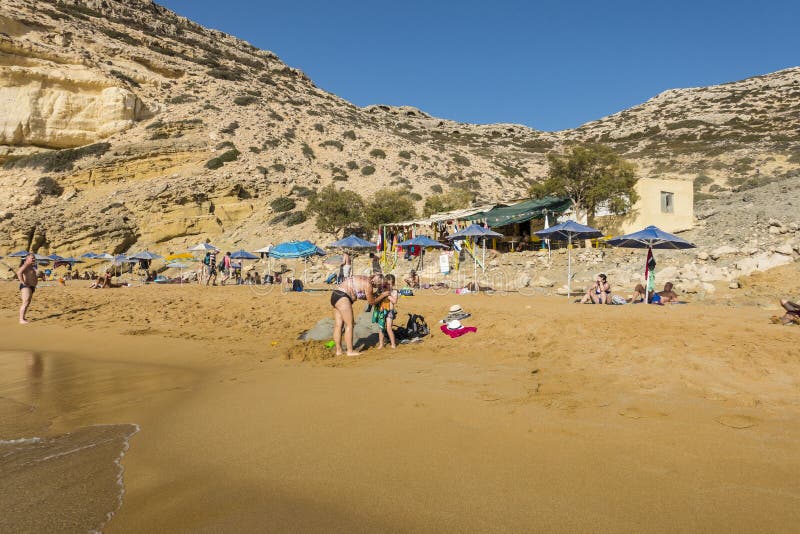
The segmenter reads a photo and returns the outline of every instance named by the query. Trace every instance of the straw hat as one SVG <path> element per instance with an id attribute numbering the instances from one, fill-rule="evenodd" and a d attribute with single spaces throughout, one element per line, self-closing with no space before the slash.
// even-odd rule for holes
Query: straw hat
<path id="1" fill-rule="evenodd" d="M 451 313 L 455 313 L 462 312 L 463 310 L 461 306 L 457 304 L 450 306 L 449 311 Z"/>
<path id="2" fill-rule="evenodd" d="M 449 322 L 448 322 L 446 326 L 447 330 L 458 330 L 462 328 L 462 323 L 458 320 L 453 320 Z"/>

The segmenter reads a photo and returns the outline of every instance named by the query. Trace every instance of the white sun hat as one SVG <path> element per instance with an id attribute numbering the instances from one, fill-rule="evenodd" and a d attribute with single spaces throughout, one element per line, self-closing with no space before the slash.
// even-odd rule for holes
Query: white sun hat
<path id="1" fill-rule="evenodd" d="M 448 321 L 447 326 L 446 326 L 448 330 L 458 330 L 462 328 L 462 323 L 458 320 L 453 320 L 449 322 Z"/>

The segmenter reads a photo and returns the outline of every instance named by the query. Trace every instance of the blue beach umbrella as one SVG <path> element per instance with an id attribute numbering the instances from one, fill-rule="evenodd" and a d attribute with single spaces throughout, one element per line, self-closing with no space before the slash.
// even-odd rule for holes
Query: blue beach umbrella
<path id="1" fill-rule="evenodd" d="M 246 251 L 243 249 L 239 249 L 241 250 L 236 251 L 231 254 L 231 259 L 237 259 L 241 260 L 240 265 L 241 272 L 243 273 L 244 267 L 244 260 L 257 260 L 261 258 L 259 256 Z"/>
<path id="2" fill-rule="evenodd" d="M 89 252 L 82 254 L 80 257 L 84 259 L 98 259 L 98 254 L 96 254 L 92 252 Z"/>
<path id="3" fill-rule="evenodd" d="M 233 259 L 252 260 L 257 260 L 261 257 L 246 251 L 242 249 L 234 252 L 229 256 Z"/>
<path id="4" fill-rule="evenodd" d="M 278 244 L 271 248 L 269 254 L 271 258 L 285 259 L 298 258 L 303 258 L 319 254 L 325 255 L 324 251 L 309 241 L 291 241 Z"/>
<path id="5" fill-rule="evenodd" d="M 376 248 L 376 244 L 361 238 L 360 238 L 353 234 L 335 242 L 330 244 L 329 247 L 336 248 L 347 248 L 351 249 L 364 248 Z"/>
<path id="6" fill-rule="evenodd" d="M 568 272 L 567 297 L 569 298 L 571 294 L 571 280 L 572 276 L 571 269 L 571 247 L 573 240 L 589 239 L 601 237 L 603 235 L 600 230 L 578 223 L 572 220 L 569 220 L 546 229 L 535 232 L 535 234 L 544 239 L 566 240 L 568 243 Z"/>
<path id="7" fill-rule="evenodd" d="M 54 253 L 49 255 L 48 254 L 47 259 L 48 259 L 55 262 L 56 261 L 63 261 L 66 259 Z"/>
<path id="8" fill-rule="evenodd" d="M 159 255 L 146 250 L 141 252 L 128 256 L 129 259 L 134 260 L 149 260 L 162 259 L 163 257 Z"/>
<path id="9" fill-rule="evenodd" d="M 115 256 L 109 253 L 99 253 L 101 254 L 96 254 L 94 259 L 98 259 L 103 260 L 110 261 L 115 259 Z"/>
<path id="10" fill-rule="evenodd" d="M 430 247 L 443 248 L 448 248 L 443 244 L 426 236 L 418 236 L 411 239 L 398 243 L 397 242 L 397 246 L 407 247 L 410 246 Z"/>
<path id="11" fill-rule="evenodd" d="M 655 226 L 651 225 L 638 232 L 617 237 L 608 240 L 609 244 L 615 247 L 648 249 L 645 273 L 645 302 L 649 302 L 649 294 L 654 285 L 655 260 L 652 254 L 652 249 L 684 249 L 695 248 L 695 245 L 679 237 L 664 231 Z M 652 276 L 652 284 L 650 279 Z"/>
<path id="12" fill-rule="evenodd" d="M 28 255 L 30 251 L 25 250 L 22 250 L 18 251 L 8 255 L 8 257 L 24 257 Z"/>
<path id="13" fill-rule="evenodd" d="M 489 237 L 503 237 L 503 234 L 486 228 L 479 224 L 474 223 L 469 226 L 447 237 L 450 240 L 466 240 L 467 238 L 482 239 L 483 241 L 483 250 L 482 269 L 485 269 L 485 252 L 486 250 L 485 239 Z M 474 261 L 474 277 L 477 278 L 477 257 L 472 253 Z"/>
<path id="14" fill-rule="evenodd" d="M 283 259 L 292 258 L 307 258 L 316 255 L 326 255 L 325 251 L 309 241 L 293 241 L 281 243 L 271 248 L 269 254 L 270 260 L 273 258 Z M 304 263 L 304 279 L 305 277 L 305 261 Z"/>
<path id="15" fill-rule="evenodd" d="M 503 237 L 503 234 L 494 231 L 483 227 L 479 224 L 473 224 L 447 237 L 450 240 L 465 239 L 469 237 Z"/>
<path id="16" fill-rule="evenodd" d="M 638 232 L 613 238 L 607 241 L 610 245 L 617 247 L 630 248 L 673 249 L 684 249 L 695 248 L 695 245 L 679 237 L 664 231 L 655 226 L 649 226 Z"/>

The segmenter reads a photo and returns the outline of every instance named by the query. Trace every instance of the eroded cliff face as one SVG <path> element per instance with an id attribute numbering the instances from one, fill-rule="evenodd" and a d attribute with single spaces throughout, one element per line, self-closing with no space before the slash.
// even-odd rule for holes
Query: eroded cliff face
<path id="1" fill-rule="evenodd" d="M 31 146 L 54 149 L 78 147 L 98 141 L 125 129 L 146 116 L 145 106 L 138 96 L 98 70 L 79 63 L 69 63 L 70 58 L 53 54 L 48 57 L 46 51 L 17 45 L 8 38 L 0 41 L 0 144 L 9 147 Z"/>
<path id="2" fill-rule="evenodd" d="M 215 30 L 206 29 L 147 0 L 0 0 L 0 253 L 24 247 L 67 255 L 88 250 L 126 251 L 132 245 L 173 252 L 204 238 L 231 249 L 296 238 L 322 238 L 302 216 L 310 195 L 326 185 L 354 190 L 368 198 L 381 188 L 403 189 L 420 207 L 426 196 L 455 189 L 469 190 L 478 202 L 507 201 L 525 195 L 530 185 L 547 174 L 547 154 L 575 141 L 606 143 L 637 164 L 639 175 L 694 180 L 701 176 L 704 194 L 727 195 L 731 189 L 800 176 L 800 68 L 719 86 L 668 91 L 636 107 L 566 132 L 543 132 L 513 124 L 473 125 L 438 119 L 412 107 L 370 106 L 363 109 L 316 87 L 302 72 L 284 64 L 273 54 Z M 276 211 L 271 202 L 278 197 L 290 197 L 296 206 L 289 212 Z"/>

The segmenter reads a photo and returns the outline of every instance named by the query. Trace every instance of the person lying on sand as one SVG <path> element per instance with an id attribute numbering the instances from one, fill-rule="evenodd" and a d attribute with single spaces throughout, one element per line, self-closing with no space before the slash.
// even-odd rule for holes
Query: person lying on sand
<path id="1" fill-rule="evenodd" d="M 112 273 L 109 271 L 102 276 L 99 276 L 95 282 L 89 287 L 95 289 L 112 288 L 120 288 L 128 285 L 126 284 L 115 283 L 111 281 Z"/>
<path id="2" fill-rule="evenodd" d="M 780 305 L 787 311 L 782 317 L 772 316 L 771 321 L 776 324 L 782 324 L 786 325 L 791 324 L 800 324 L 800 305 L 785 299 L 780 299 Z"/>
<path id="3" fill-rule="evenodd" d="M 344 326 L 344 340 L 348 356 L 356 356 L 360 354 L 353 349 L 353 335 L 354 317 L 353 304 L 358 300 L 366 300 L 369 305 L 374 306 L 389 295 L 390 291 L 384 291 L 376 296 L 375 289 L 381 287 L 383 283 L 383 275 L 377 274 L 369 277 L 365 276 L 354 276 L 346 279 L 332 291 L 330 303 L 334 309 L 334 321 L 333 338 L 337 356 L 342 355 L 342 330 Z"/>
<path id="4" fill-rule="evenodd" d="M 594 284 L 588 288 L 586 293 L 579 303 L 585 304 L 590 302 L 594 304 L 611 304 L 611 290 L 605 274 L 601 273 L 596 279 Z"/>
<path id="5" fill-rule="evenodd" d="M 673 286 L 672 282 L 667 282 L 664 286 L 664 290 L 657 293 L 661 300 L 662 304 L 676 303 L 680 301 L 677 293 L 673 290 Z"/>

